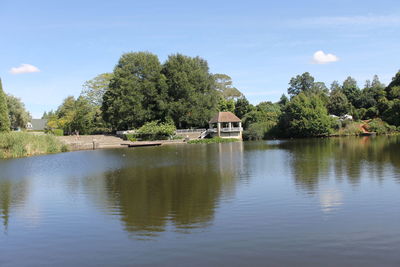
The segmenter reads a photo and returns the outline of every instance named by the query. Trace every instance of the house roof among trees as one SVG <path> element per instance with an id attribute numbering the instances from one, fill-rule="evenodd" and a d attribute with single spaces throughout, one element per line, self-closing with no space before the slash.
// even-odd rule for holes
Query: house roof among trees
<path id="1" fill-rule="evenodd" d="M 241 119 L 240 119 L 234 114 L 230 112 L 219 112 L 208 122 L 210 123 L 227 122 L 241 122 Z"/>
<path id="2" fill-rule="evenodd" d="M 42 131 L 40 130 L 45 130 L 46 125 L 47 123 L 47 119 L 33 119 L 31 120 L 32 128 L 31 130 Z"/>

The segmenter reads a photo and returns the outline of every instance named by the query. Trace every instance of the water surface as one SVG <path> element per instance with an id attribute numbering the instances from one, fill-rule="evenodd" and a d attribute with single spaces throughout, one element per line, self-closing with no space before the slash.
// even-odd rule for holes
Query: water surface
<path id="1" fill-rule="evenodd" d="M 74 152 L 20 159 L 0 161 L 0 266 L 150 266 L 154 265 L 175 266 L 400 266 L 400 137 L 365 137 L 252 142 L 204 145 L 175 145 L 158 147 Z"/>

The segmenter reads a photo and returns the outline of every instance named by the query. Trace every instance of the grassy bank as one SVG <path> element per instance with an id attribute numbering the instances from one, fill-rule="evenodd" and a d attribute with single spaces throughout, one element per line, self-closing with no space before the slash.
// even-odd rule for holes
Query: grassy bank
<path id="1" fill-rule="evenodd" d="M 15 158 L 31 156 L 44 154 L 64 152 L 68 150 L 67 147 L 58 140 L 54 136 L 50 135 L 37 135 L 28 133 L 16 132 L 11 132 L 9 133 L 0 133 L 0 158 Z"/>
<path id="2" fill-rule="evenodd" d="M 215 137 L 213 138 L 204 139 L 200 139 L 192 140 L 188 141 L 188 144 L 203 144 L 220 143 L 227 143 L 240 141 L 238 139 L 230 138 L 225 138 Z"/>

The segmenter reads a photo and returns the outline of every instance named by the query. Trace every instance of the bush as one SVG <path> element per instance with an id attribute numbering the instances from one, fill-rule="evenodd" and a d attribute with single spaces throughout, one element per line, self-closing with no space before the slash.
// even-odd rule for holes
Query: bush
<path id="1" fill-rule="evenodd" d="M 53 129 L 51 132 L 56 136 L 63 136 L 64 135 L 64 131 L 61 129 Z"/>
<path id="2" fill-rule="evenodd" d="M 153 121 L 148 123 L 147 123 L 140 128 L 136 131 L 136 138 L 139 138 L 143 140 L 165 140 L 169 138 L 171 136 L 175 135 L 176 127 L 171 123 L 158 123 L 158 121 Z"/>
<path id="3" fill-rule="evenodd" d="M 342 128 L 337 132 L 338 135 L 345 136 L 357 136 L 363 133 L 362 129 L 360 127 L 360 123 L 348 121 L 344 120 L 346 121 L 341 122 L 344 123 Z"/>
<path id="4" fill-rule="evenodd" d="M 277 123 L 275 122 L 270 121 L 268 122 L 261 122 L 250 124 L 250 125 L 247 130 L 243 132 L 243 138 L 246 140 L 260 140 L 265 139 L 269 137 L 273 137 L 276 136 L 276 127 Z"/>
<path id="5" fill-rule="evenodd" d="M 136 134 L 132 133 L 128 133 L 130 134 L 125 134 L 123 137 L 124 140 L 127 140 L 133 142 L 137 141 Z"/>
<path id="6" fill-rule="evenodd" d="M 30 156 L 43 154 L 63 152 L 67 151 L 69 149 L 65 145 L 60 142 L 57 138 L 52 135 L 39 135 L 27 133 L 17 132 L 11 132 L 9 133 L 4 133 L 0 134 L 0 158 L 14 158 Z"/>
<path id="7" fill-rule="evenodd" d="M 373 132 L 374 132 L 377 134 L 385 134 L 392 133 L 396 131 L 396 126 L 392 126 L 381 120 L 382 119 L 376 118 L 378 119 L 374 119 L 369 122 L 366 127 L 368 131 Z"/>

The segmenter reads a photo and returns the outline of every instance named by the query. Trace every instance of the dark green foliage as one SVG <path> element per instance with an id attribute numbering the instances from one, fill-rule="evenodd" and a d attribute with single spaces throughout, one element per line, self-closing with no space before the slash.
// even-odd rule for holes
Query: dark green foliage
<path id="1" fill-rule="evenodd" d="M 395 87 L 399 87 L 400 85 L 400 71 L 398 71 L 395 76 L 394 78 L 393 76 L 391 83 L 387 86 L 386 91 L 388 95 L 388 99 L 391 100 L 395 98 L 392 94 L 391 96 L 391 89 Z"/>
<path id="2" fill-rule="evenodd" d="M 163 140 L 168 139 L 172 136 L 175 135 L 176 127 L 171 123 L 160 123 L 157 121 L 153 121 L 145 124 L 135 132 L 135 137 L 140 139 L 143 140 Z"/>
<path id="3" fill-rule="evenodd" d="M 10 131 L 11 124 L 10 123 L 8 106 L 7 105 L 7 100 L 6 95 L 3 90 L 2 85 L 1 78 L 0 81 L 0 132 L 6 132 Z"/>
<path id="4" fill-rule="evenodd" d="M 249 112 L 254 108 L 245 97 L 243 97 L 236 100 L 235 107 L 234 113 L 237 117 L 242 118 Z"/>
<path id="5" fill-rule="evenodd" d="M 360 100 L 361 92 L 357 85 L 357 83 L 355 79 L 349 76 L 343 83 L 342 87 L 342 91 L 346 96 L 347 98 L 354 107 L 359 108 L 361 107 L 359 102 Z"/>
<path id="6" fill-rule="evenodd" d="M 102 112 L 104 120 L 109 123 L 116 130 L 123 130 L 141 126 L 147 121 L 158 120 L 165 120 L 167 109 L 167 90 L 165 78 L 161 73 L 161 65 L 156 55 L 147 52 L 125 53 L 120 59 L 113 72 L 114 77 L 111 80 L 107 90 L 103 97 Z"/>
<path id="7" fill-rule="evenodd" d="M 284 107 L 289 101 L 288 97 L 284 94 L 283 93 L 278 103 L 281 107 Z"/>
<path id="8" fill-rule="evenodd" d="M 172 118 L 175 124 L 178 128 L 201 127 L 206 126 L 210 118 L 217 110 L 219 98 L 218 93 L 214 88 L 214 77 L 210 74 L 207 62 L 199 57 L 192 58 L 179 54 L 170 56 L 164 65 L 162 72 L 166 77 L 168 92 L 168 116 Z"/>
<path id="9" fill-rule="evenodd" d="M 272 120 L 270 121 L 260 122 L 256 122 L 249 125 L 247 129 L 243 132 L 243 138 L 246 140 L 260 140 L 278 136 L 277 122 Z"/>
<path id="10" fill-rule="evenodd" d="M 331 132 L 332 120 L 329 116 L 327 110 L 319 96 L 314 94 L 310 95 L 310 94 L 301 93 L 292 99 L 286 106 L 283 111 L 280 121 L 280 126 L 285 135 L 285 136 L 302 137 L 327 136 Z"/>
<path id="11" fill-rule="evenodd" d="M 292 97 L 297 95 L 301 93 L 302 92 L 311 91 L 314 85 L 314 77 L 310 75 L 310 72 L 306 72 L 301 75 L 297 75 L 296 77 L 291 78 L 291 79 L 289 83 L 290 87 L 288 89 L 288 94 Z"/>
<path id="12" fill-rule="evenodd" d="M 351 109 L 351 106 L 345 94 L 344 94 L 339 90 L 335 89 L 337 90 L 331 91 L 331 92 L 327 106 L 329 113 L 338 116 L 342 116 L 349 113 Z"/>
<path id="13" fill-rule="evenodd" d="M 260 102 L 254 109 L 248 113 L 243 117 L 243 125 L 245 129 L 249 128 L 251 124 L 255 123 L 266 122 L 270 122 L 277 123 L 279 117 L 281 113 L 281 109 L 279 104 L 275 104 L 270 102 Z"/>
<path id="14" fill-rule="evenodd" d="M 383 119 L 392 125 L 400 126 L 400 99 L 395 99 L 395 100 L 389 102 L 389 107 L 383 114 Z"/>

